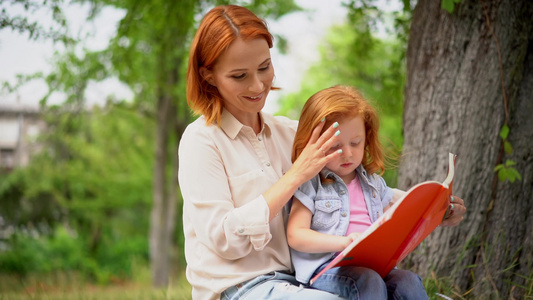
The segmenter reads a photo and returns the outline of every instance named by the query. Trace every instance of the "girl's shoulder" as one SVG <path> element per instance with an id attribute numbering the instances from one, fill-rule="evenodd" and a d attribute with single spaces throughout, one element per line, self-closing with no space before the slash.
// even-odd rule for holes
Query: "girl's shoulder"
<path id="1" fill-rule="evenodd" d="M 379 187 L 386 186 L 386 183 L 382 176 L 376 173 L 370 173 L 366 171 L 364 167 L 361 164 L 358 168 L 358 171 L 361 176 L 372 185 L 376 187 Z"/>

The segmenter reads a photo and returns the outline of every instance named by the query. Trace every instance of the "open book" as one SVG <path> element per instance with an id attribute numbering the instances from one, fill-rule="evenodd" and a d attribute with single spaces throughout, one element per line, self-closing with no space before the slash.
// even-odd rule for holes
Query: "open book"
<path id="1" fill-rule="evenodd" d="M 374 270 L 384 277 L 401 261 L 411 252 L 439 225 L 446 216 L 449 209 L 449 199 L 452 192 L 452 186 L 454 174 L 455 155 L 450 153 L 449 158 L 448 174 L 444 182 L 428 181 L 417 184 L 408 191 L 405 196 L 397 201 L 377 220 L 364 232 L 346 248 L 341 252 L 319 273 L 311 279 L 310 284 L 314 283 L 317 278 L 331 268 L 349 265 L 355 265 L 370 268 Z"/>

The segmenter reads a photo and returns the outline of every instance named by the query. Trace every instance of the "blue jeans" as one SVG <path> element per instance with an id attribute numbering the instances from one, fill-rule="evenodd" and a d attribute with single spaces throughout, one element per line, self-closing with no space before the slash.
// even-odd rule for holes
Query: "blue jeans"
<path id="1" fill-rule="evenodd" d="M 262 275 L 227 289 L 221 294 L 221 300 L 246 300 L 269 299 L 267 300 L 281 299 L 322 300 L 341 300 L 345 299 L 333 294 L 315 289 L 305 288 L 297 282 L 294 276 L 277 272 Z"/>
<path id="2" fill-rule="evenodd" d="M 405 270 L 393 269 L 384 279 L 376 272 L 368 268 L 351 266 L 344 266 L 330 269 L 314 282 L 311 287 L 337 294 L 350 300 L 359 299 L 428 299 L 428 297 L 420 277 L 415 273 Z"/>

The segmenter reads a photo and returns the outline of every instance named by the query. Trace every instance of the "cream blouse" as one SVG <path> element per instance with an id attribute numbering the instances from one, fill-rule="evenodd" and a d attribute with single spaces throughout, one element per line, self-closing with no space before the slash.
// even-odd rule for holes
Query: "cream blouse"
<path id="1" fill-rule="evenodd" d="M 275 271 L 292 271 L 289 248 L 286 238 L 285 228 L 287 213 L 285 209 L 269 222 L 269 209 L 262 194 L 279 180 L 292 165 L 290 157 L 293 140 L 297 126 L 297 122 L 284 117 L 277 117 L 261 113 L 263 128 L 257 136 L 251 128 L 242 124 L 226 110 L 223 110 L 220 126 L 205 124 L 205 118 L 201 117 L 187 127 L 181 139 L 179 147 L 179 184 L 184 201 L 183 212 L 183 222 L 185 238 L 185 255 L 187 262 L 186 276 L 193 289 L 193 299 L 219 299 L 220 293 L 229 287 L 263 274 Z"/>

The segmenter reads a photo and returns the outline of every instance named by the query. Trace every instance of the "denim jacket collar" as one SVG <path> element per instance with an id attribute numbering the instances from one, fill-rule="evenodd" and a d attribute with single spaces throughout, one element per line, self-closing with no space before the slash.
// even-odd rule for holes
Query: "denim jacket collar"
<path id="1" fill-rule="evenodd" d="M 368 177 L 368 173 L 367 172 L 362 165 L 361 163 L 356 169 L 357 174 L 359 175 L 360 179 L 364 180 L 365 183 L 371 186 L 374 186 L 371 182 Z M 321 177 L 326 178 L 331 178 L 344 183 L 344 181 L 336 174 L 332 171 L 326 167 L 324 167 L 320 172 Z"/>

